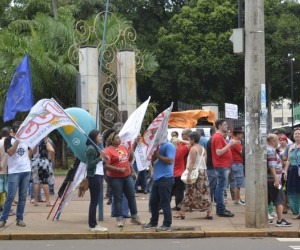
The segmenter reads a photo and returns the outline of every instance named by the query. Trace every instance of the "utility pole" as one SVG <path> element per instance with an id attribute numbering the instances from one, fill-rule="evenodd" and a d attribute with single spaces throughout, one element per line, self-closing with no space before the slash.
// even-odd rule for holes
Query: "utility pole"
<path id="1" fill-rule="evenodd" d="M 292 130 L 294 127 L 294 79 L 293 74 L 294 76 L 293 68 L 293 64 L 295 60 L 294 55 L 293 57 L 293 52 L 292 52 L 288 54 L 289 60 L 290 58 L 291 70 L 291 120 Z"/>
<path id="2" fill-rule="evenodd" d="M 268 224 L 267 219 L 267 171 L 266 158 L 264 154 L 264 150 L 266 139 L 266 104 L 265 81 L 265 52 L 264 13 L 264 0 L 245 0 L 245 109 L 246 113 L 245 120 L 245 124 L 246 174 L 246 203 L 245 226 L 251 228 L 266 228 Z"/>

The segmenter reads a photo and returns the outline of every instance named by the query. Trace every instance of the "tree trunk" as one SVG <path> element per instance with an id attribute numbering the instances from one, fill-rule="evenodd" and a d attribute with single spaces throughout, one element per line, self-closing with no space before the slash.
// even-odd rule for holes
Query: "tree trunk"
<path id="1" fill-rule="evenodd" d="M 53 11 L 54 19 L 57 20 L 58 14 L 58 0 L 52 0 L 52 5 Z"/>

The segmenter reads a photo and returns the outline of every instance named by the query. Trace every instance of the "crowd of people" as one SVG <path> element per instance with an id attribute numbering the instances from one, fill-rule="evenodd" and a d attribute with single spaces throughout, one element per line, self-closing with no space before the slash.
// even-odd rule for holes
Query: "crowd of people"
<path id="1" fill-rule="evenodd" d="M 151 178 L 151 186 L 147 184 L 146 170 L 138 172 L 134 158 L 133 153 L 140 138 L 136 138 L 135 143 L 129 148 L 122 144 L 118 134 L 120 130 L 110 129 L 102 136 L 99 130 L 91 130 L 86 143 L 87 177 L 89 185 L 90 199 L 88 214 L 88 225 L 91 232 L 104 232 L 108 229 L 97 224 L 96 215 L 101 189 L 105 180 L 107 184 L 109 202 L 106 204 L 112 204 L 112 216 L 116 217 L 116 225 L 123 228 L 125 219 L 130 216 L 132 224 L 140 225 L 145 229 L 156 229 L 156 231 L 172 231 L 172 220 L 187 218 L 185 213 L 196 211 L 205 212 L 204 219 L 213 220 L 212 209 L 216 205 L 216 215 L 220 217 L 234 217 L 234 213 L 227 209 L 227 189 L 230 185 L 232 206 L 245 206 L 245 202 L 242 198 L 240 191 L 245 184 L 244 130 L 240 127 L 235 127 L 230 134 L 226 119 L 218 119 L 210 130 L 210 138 L 205 137 L 203 131 L 193 131 L 189 129 L 183 129 L 179 140 L 179 132 L 173 131 L 171 135 L 171 140 L 161 144 L 153 154 L 149 170 Z M 42 200 L 41 188 L 44 192 L 46 206 L 52 206 L 50 199 L 50 187 L 54 185 L 53 165 L 55 151 L 50 139 L 46 137 L 33 149 L 28 148 L 25 144 L 15 139 L 14 136 L 20 126 L 20 122 L 14 122 L 11 129 L 6 127 L 1 130 L 0 149 L 0 207 L 1 211 L 0 222 L 0 228 L 4 227 L 12 211 L 12 205 L 16 203 L 16 226 L 25 227 L 24 212 L 28 192 L 30 193 L 32 204 L 37 207 Z M 293 134 L 293 142 L 284 134 L 268 134 L 266 144 L 267 156 L 269 223 L 273 223 L 274 217 L 277 216 L 276 227 L 287 227 L 292 225 L 282 217 L 290 209 L 294 215 L 293 219 L 300 219 L 300 128 L 296 128 Z M 139 216 L 136 198 L 137 186 L 141 184 L 142 192 L 149 195 L 149 211 L 151 215 L 150 220 L 147 224 Z M 187 170 L 187 179 L 185 184 L 180 176 Z M 197 177 L 194 181 L 191 174 L 197 170 Z M 171 202 L 174 195 L 175 207 L 171 208 Z M 159 215 L 163 216 L 162 224 L 159 226 Z M 132 174 L 137 171 L 137 178 Z"/>
<path id="2" fill-rule="evenodd" d="M 53 188 L 54 182 L 53 168 L 52 164 L 54 160 L 55 151 L 48 138 L 44 138 L 36 147 L 32 149 L 27 147 L 24 143 L 15 139 L 15 135 L 22 123 L 18 121 L 14 121 L 11 128 L 7 127 L 2 128 L 1 132 L 0 153 L 0 164 L 1 162 L 0 171 L 0 189 L 1 193 L 0 206 L 1 211 L 0 222 L 0 228 L 4 227 L 7 222 L 9 216 L 16 215 L 16 226 L 25 227 L 26 225 L 24 221 L 24 212 L 28 193 L 30 194 L 31 202 L 34 206 L 38 206 L 40 202 L 45 202 L 48 207 L 53 205 L 50 200 L 50 192 L 49 185 Z M 42 199 L 41 190 L 41 186 L 44 191 L 46 199 L 45 201 Z M 12 208 L 13 204 L 17 207 L 15 213 Z"/>

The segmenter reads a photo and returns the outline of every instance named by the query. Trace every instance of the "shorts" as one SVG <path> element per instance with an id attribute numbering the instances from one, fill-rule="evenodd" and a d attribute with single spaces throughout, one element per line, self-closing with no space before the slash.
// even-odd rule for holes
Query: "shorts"
<path id="1" fill-rule="evenodd" d="M 232 171 L 234 175 L 234 178 L 235 188 L 239 188 L 243 187 L 244 181 L 244 167 L 242 163 L 233 163 L 232 166 Z"/>
<path id="2" fill-rule="evenodd" d="M 274 181 L 268 181 L 268 203 L 269 205 L 272 201 L 274 205 L 274 206 L 279 205 L 283 205 L 284 203 L 284 194 L 282 188 L 280 189 L 275 188 L 274 185 Z"/>

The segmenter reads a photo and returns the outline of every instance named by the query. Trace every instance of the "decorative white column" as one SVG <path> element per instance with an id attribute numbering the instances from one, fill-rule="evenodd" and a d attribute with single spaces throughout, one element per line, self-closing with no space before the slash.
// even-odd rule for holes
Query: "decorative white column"
<path id="1" fill-rule="evenodd" d="M 97 106 L 98 90 L 98 51 L 96 47 L 88 46 L 84 47 L 81 47 L 79 51 L 79 69 L 81 81 L 80 83 L 81 101 L 81 108 L 85 109 L 96 119 L 97 112 L 98 108 Z"/>
<path id="2" fill-rule="evenodd" d="M 135 55 L 134 50 L 127 49 L 125 50 L 120 50 L 117 55 L 117 59 L 118 91 L 118 107 L 121 114 L 122 122 L 125 122 L 128 117 L 133 113 L 136 108 L 137 104 L 136 78 Z"/>

